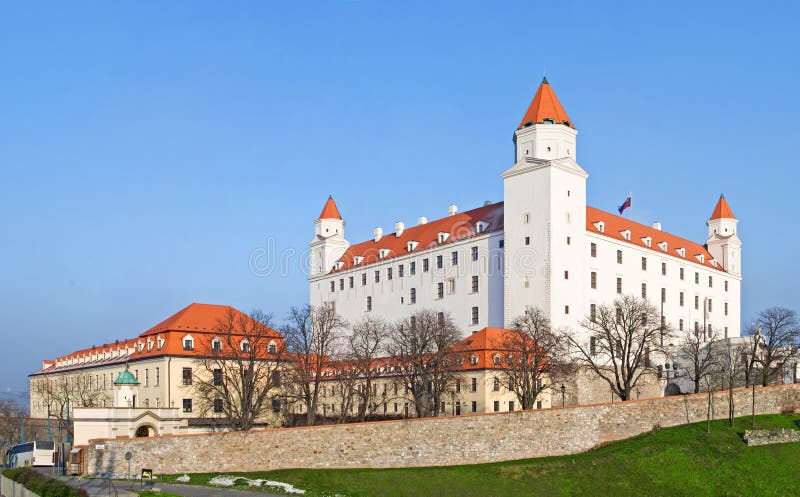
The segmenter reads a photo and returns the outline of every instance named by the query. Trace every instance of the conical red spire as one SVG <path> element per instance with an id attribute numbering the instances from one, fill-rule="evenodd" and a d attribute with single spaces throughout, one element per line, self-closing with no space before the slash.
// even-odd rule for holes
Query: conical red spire
<path id="1" fill-rule="evenodd" d="M 736 219 L 734 214 L 728 204 L 723 194 L 720 197 L 711 216 L 710 220 L 723 219 Z"/>
<path id="2" fill-rule="evenodd" d="M 544 123 L 545 119 L 551 120 L 556 124 L 563 124 L 575 128 L 571 120 L 562 106 L 548 82 L 546 78 L 544 78 L 522 120 L 518 129 L 525 127 L 527 123 L 536 124 Z"/>
<path id="3" fill-rule="evenodd" d="M 319 219 L 337 219 L 341 220 L 342 218 L 334 201 L 330 195 L 319 216 Z"/>

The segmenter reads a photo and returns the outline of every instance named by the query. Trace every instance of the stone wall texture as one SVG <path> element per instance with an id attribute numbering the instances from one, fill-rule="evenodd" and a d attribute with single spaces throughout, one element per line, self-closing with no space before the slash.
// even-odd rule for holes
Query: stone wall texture
<path id="1" fill-rule="evenodd" d="M 796 430 L 788 430 L 783 429 L 774 431 L 768 430 L 745 430 L 744 439 L 747 444 L 752 446 L 759 445 L 765 445 L 787 443 L 800 442 L 800 431 Z"/>
<path id="2" fill-rule="evenodd" d="M 87 474 L 127 473 L 126 452 L 131 452 L 131 472 L 138 473 L 141 468 L 151 468 L 157 473 L 254 471 L 293 468 L 371 468 L 470 464 L 579 453 L 604 443 L 637 435 L 657 427 L 667 427 L 706 420 L 708 396 L 703 393 L 690 395 L 551 409 L 368 423 L 194 435 L 177 435 L 149 438 L 92 441 L 87 450 Z M 800 384 L 756 388 L 755 412 L 761 414 L 800 411 Z M 736 416 L 746 416 L 752 412 L 752 389 L 736 389 L 734 393 Z M 714 418 L 727 418 L 727 391 L 713 394 Z"/>

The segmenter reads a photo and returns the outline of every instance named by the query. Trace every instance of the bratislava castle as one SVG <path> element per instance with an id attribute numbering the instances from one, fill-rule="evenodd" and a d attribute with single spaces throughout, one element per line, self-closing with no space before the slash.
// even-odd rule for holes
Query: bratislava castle
<path id="1" fill-rule="evenodd" d="M 345 223 L 333 199 L 329 198 L 315 224 L 315 235 L 311 243 L 310 304 L 330 306 L 351 322 L 371 313 L 391 321 L 404 318 L 423 308 L 449 313 L 466 335 L 485 327 L 506 327 L 530 305 L 545 310 L 554 327 L 581 330 L 580 323 L 592 315 L 600 304 L 610 304 L 620 295 L 627 294 L 649 298 L 676 332 L 694 331 L 704 336 L 735 337 L 740 335 L 741 243 L 736 219 L 725 198 L 721 195 L 707 223 L 709 236 L 704 245 L 664 231 L 659 223 L 647 226 L 586 204 L 587 171 L 577 162 L 577 131 L 548 82 L 544 79 L 515 133 L 516 162 L 503 172 L 504 200 L 461 212 L 452 204 L 445 217 L 431 221 L 421 216 L 413 227 L 398 221 L 390 234 L 377 227 L 371 239 L 351 245 L 345 237 Z"/>

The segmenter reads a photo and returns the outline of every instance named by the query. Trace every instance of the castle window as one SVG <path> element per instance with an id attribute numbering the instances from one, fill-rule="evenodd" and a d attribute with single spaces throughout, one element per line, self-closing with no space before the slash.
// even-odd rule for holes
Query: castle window
<path id="1" fill-rule="evenodd" d="M 509 401 L 508 403 L 509 407 L 508 411 L 514 411 L 514 401 Z"/>
<path id="2" fill-rule="evenodd" d="M 393 276 L 392 271 L 392 267 L 388 267 L 387 270 L 387 280 L 392 280 Z"/>
<path id="3" fill-rule="evenodd" d="M 223 412 L 223 399 L 219 398 L 215 398 L 213 401 L 213 412 L 217 414 L 219 414 Z"/>
<path id="4" fill-rule="evenodd" d="M 410 275 L 415 275 L 416 273 L 416 263 L 417 262 L 413 261 L 409 263 L 409 271 Z"/>
<path id="5" fill-rule="evenodd" d="M 622 250 L 617 250 L 617 262 L 618 264 L 622 264 L 623 260 Z"/>
<path id="6" fill-rule="evenodd" d="M 679 319 L 679 331 L 684 331 L 684 321 L 683 319 Z"/>
<path id="7" fill-rule="evenodd" d="M 444 284 L 443 282 L 439 282 L 438 284 L 437 282 L 437 298 L 441 300 L 444 296 Z"/>
<path id="8" fill-rule="evenodd" d="M 500 239 L 502 240 L 499 240 L 498 245 L 499 248 L 504 248 L 504 239 Z"/>
<path id="9" fill-rule="evenodd" d="M 477 411 L 477 401 L 471 401 L 471 411 L 472 413 L 476 413 Z"/>
<path id="10" fill-rule="evenodd" d="M 182 341 L 184 350 L 190 351 L 194 350 L 194 340 L 192 336 L 190 335 L 186 335 L 183 339 Z"/>
<path id="11" fill-rule="evenodd" d="M 499 391 L 500 389 L 500 380 L 498 377 L 494 377 L 493 380 L 493 391 Z M 499 361 L 496 363 L 499 364 Z"/>
<path id="12" fill-rule="evenodd" d="M 680 268 L 679 269 L 679 274 L 680 280 L 684 280 L 684 268 L 682 267 Z"/>
<path id="13" fill-rule="evenodd" d="M 335 283 L 334 281 L 330 281 L 330 292 L 334 292 L 335 290 Z"/>
<path id="14" fill-rule="evenodd" d="M 727 316 L 728 314 L 728 304 L 726 301 L 724 304 L 724 315 Z"/>
<path id="15" fill-rule="evenodd" d="M 374 279 L 375 283 L 379 283 L 380 281 L 380 272 L 381 271 L 378 270 L 374 271 Z"/>
<path id="16" fill-rule="evenodd" d="M 566 241 L 567 245 L 571 245 L 571 237 L 568 236 L 566 239 Z"/>
<path id="17" fill-rule="evenodd" d="M 423 260 L 423 272 L 428 272 L 429 270 L 429 260 L 430 259 L 426 258 L 424 259 Z"/>
<path id="18" fill-rule="evenodd" d="M 366 273 L 362 273 L 362 279 L 361 277 L 362 282 L 362 286 L 366 286 L 367 282 L 367 275 Z"/>
<path id="19" fill-rule="evenodd" d="M 212 341 L 211 343 L 213 352 L 220 352 L 222 347 L 222 342 L 220 338 L 219 337 L 215 337 Z"/>
<path id="20" fill-rule="evenodd" d="M 372 311 L 372 298 L 371 296 L 367 296 L 366 299 L 366 311 Z"/>
<path id="21" fill-rule="evenodd" d="M 590 256 L 596 258 L 597 256 L 597 247 L 596 243 L 591 243 L 590 248 Z"/>
<path id="22" fill-rule="evenodd" d="M 699 296 L 695 295 L 694 302 L 694 306 L 695 310 L 698 310 L 699 308 Z"/>
<path id="23" fill-rule="evenodd" d="M 616 291 L 618 294 L 622 294 L 622 279 L 621 277 L 617 277 L 616 282 Z"/>
<path id="24" fill-rule="evenodd" d="M 684 292 L 681 291 L 679 294 L 679 304 L 682 308 L 684 305 Z"/>
<path id="25" fill-rule="evenodd" d="M 451 264 L 455 266 L 456 265 L 458 265 L 458 253 L 457 251 L 453 251 L 451 254 Z"/>
<path id="26" fill-rule="evenodd" d="M 647 287 L 646 283 L 642 283 L 641 286 L 641 297 L 644 299 L 648 298 L 647 297 Z"/>
<path id="27" fill-rule="evenodd" d="M 339 288 L 340 290 L 344 290 L 344 278 L 340 278 L 339 283 Z"/>
<path id="28" fill-rule="evenodd" d="M 240 342 L 240 350 L 245 353 L 249 353 L 251 350 L 251 346 L 249 340 L 245 339 Z"/>
<path id="29" fill-rule="evenodd" d="M 713 286 L 713 278 L 714 277 L 710 276 L 708 278 L 708 284 L 709 288 L 712 288 Z"/>
<path id="30" fill-rule="evenodd" d="M 190 398 L 188 399 L 183 399 L 182 402 L 182 409 L 184 413 L 191 413 L 192 411 L 192 399 Z"/>
<path id="31" fill-rule="evenodd" d="M 566 304 L 564 309 L 566 310 L 564 312 L 567 316 L 569 313 L 569 306 L 567 305 Z"/>
<path id="32" fill-rule="evenodd" d="M 190 367 L 185 367 L 183 368 L 182 369 L 182 383 L 184 386 L 188 386 L 192 385 L 192 378 L 193 380 L 192 372 L 192 368 Z"/>
<path id="33" fill-rule="evenodd" d="M 218 386 L 222 386 L 223 384 L 223 374 L 222 369 L 217 368 L 213 370 L 212 381 L 212 385 L 216 387 Z"/>
<path id="34" fill-rule="evenodd" d="M 591 305 L 590 303 L 590 321 L 592 322 L 596 322 L 596 304 L 592 303 Z"/>
<path id="35" fill-rule="evenodd" d="M 524 237 L 524 245 L 530 245 L 530 238 L 531 237 L 528 236 Z"/>
<path id="36" fill-rule="evenodd" d="M 454 294 L 456 289 L 456 280 L 453 278 L 451 278 L 447 280 L 447 293 L 450 294 Z"/>
<path id="37" fill-rule="evenodd" d="M 351 289 L 354 288 L 354 277 L 352 276 L 351 275 L 348 279 L 349 288 Z"/>
<path id="38" fill-rule="evenodd" d="M 568 271 L 564 271 L 564 278 L 565 280 L 569 279 L 569 273 Z"/>
<path id="39" fill-rule="evenodd" d="M 597 288 L 597 273 L 593 271 L 590 275 L 590 288 L 595 289 Z"/>
<path id="40" fill-rule="evenodd" d="M 665 303 L 666 301 L 666 288 L 661 287 L 661 303 Z"/>
<path id="41" fill-rule="evenodd" d="M 597 342 L 596 337 L 592 336 L 591 338 L 590 336 L 589 347 L 590 355 L 594 356 L 597 352 L 597 348 L 596 346 Z"/>
<path id="42" fill-rule="evenodd" d="M 436 268 L 438 269 L 442 269 L 443 267 L 443 256 L 441 255 L 437 255 L 436 258 Z"/>
<path id="43" fill-rule="evenodd" d="M 697 272 L 695 272 L 695 284 L 699 284 L 699 273 Z"/>
<path id="44" fill-rule="evenodd" d="M 472 325 L 477 325 L 479 322 L 479 308 L 477 307 L 472 307 L 471 312 L 471 317 Z"/>
<path id="45" fill-rule="evenodd" d="M 728 289 L 728 281 L 726 281 L 728 280 L 724 281 L 724 289 L 727 293 Z"/>
<path id="46" fill-rule="evenodd" d="M 404 276 L 404 266 L 405 265 L 401 264 L 399 265 L 398 266 L 398 277 L 403 278 Z"/>
<path id="47" fill-rule="evenodd" d="M 642 257 L 641 262 L 641 266 L 643 271 L 646 271 L 647 269 L 647 259 L 646 257 Z"/>
<path id="48" fill-rule="evenodd" d="M 478 293 L 479 289 L 479 278 L 477 275 L 473 276 L 472 275 L 471 288 L 472 293 Z"/>
<path id="49" fill-rule="evenodd" d="M 411 305 L 416 303 L 416 290 L 415 288 L 411 288 L 410 291 L 410 296 L 409 296 Z"/>
<path id="50" fill-rule="evenodd" d="M 664 262 L 662 262 L 661 266 L 661 270 L 662 276 L 666 276 L 667 272 L 667 264 Z"/>
<path id="51" fill-rule="evenodd" d="M 478 248 L 477 246 L 473 246 L 472 248 L 471 246 L 471 257 L 472 261 L 477 261 L 479 253 Z"/>

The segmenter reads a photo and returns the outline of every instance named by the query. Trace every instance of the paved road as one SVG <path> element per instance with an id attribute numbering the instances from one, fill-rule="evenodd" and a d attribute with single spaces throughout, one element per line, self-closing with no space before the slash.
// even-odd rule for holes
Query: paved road
<path id="1" fill-rule="evenodd" d="M 286 496 L 258 491 L 249 491 L 178 484 L 169 484 L 158 482 L 148 482 L 143 486 L 144 490 L 155 487 L 163 492 L 172 493 L 186 497 L 284 497 Z M 136 493 L 129 491 L 142 489 L 140 482 L 113 481 L 113 489 L 117 490 L 117 494 L 112 490 L 110 494 L 108 480 L 96 479 L 84 479 L 74 477 L 63 479 L 68 485 L 78 488 L 85 488 L 91 497 L 106 497 L 110 496 L 127 497 L 138 497 Z"/>

